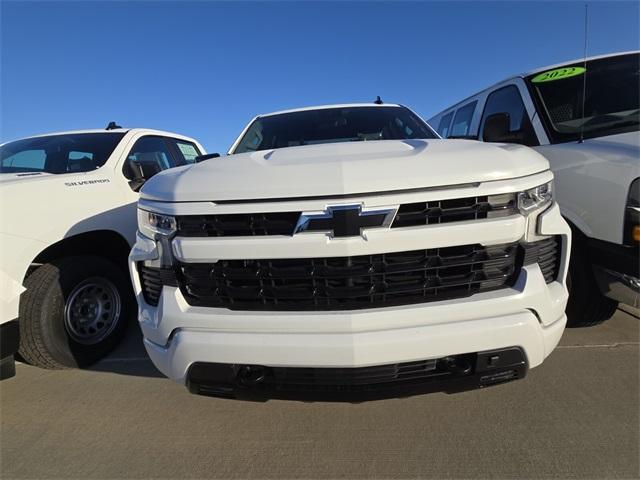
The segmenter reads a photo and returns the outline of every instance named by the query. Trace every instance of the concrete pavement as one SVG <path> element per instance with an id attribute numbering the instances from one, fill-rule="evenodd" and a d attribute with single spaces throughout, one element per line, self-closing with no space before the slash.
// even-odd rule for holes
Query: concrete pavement
<path id="1" fill-rule="evenodd" d="M 618 311 L 613 319 L 595 328 L 567 330 L 558 349 L 523 380 L 482 390 L 449 395 L 440 393 L 359 404 L 281 401 L 258 403 L 195 396 L 158 374 L 146 358 L 135 330 L 125 344 L 93 370 L 46 371 L 19 364 L 16 377 L 0 383 L 0 473 L 2 478 L 250 478 L 447 478 L 474 477 L 639 478 L 639 320 L 629 313 Z"/>

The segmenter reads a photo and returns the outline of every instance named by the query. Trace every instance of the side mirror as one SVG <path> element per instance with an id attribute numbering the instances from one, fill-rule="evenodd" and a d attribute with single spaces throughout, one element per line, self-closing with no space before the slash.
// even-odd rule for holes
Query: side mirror
<path id="1" fill-rule="evenodd" d="M 483 141 L 488 142 L 507 142 L 510 135 L 510 117 L 508 113 L 496 113 L 487 117 L 485 121 L 482 136 Z"/>
<path id="2" fill-rule="evenodd" d="M 198 163 L 209 159 L 221 157 L 219 153 L 212 153 L 210 154 L 201 155 L 196 157 L 195 158 L 195 162 Z"/>

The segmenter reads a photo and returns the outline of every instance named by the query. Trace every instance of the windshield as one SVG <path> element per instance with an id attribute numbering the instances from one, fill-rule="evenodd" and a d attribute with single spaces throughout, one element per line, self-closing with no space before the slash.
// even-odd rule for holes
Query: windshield
<path id="1" fill-rule="evenodd" d="M 100 167 L 104 164 L 125 134 L 120 132 L 112 132 L 110 133 L 93 133 L 56 135 L 37 137 L 11 142 L 0 146 L 0 173 L 10 173 L 43 172 L 57 174 L 92 171 Z"/>
<path id="2" fill-rule="evenodd" d="M 538 108 L 553 143 L 579 140 L 582 128 L 585 138 L 590 138 L 637 130 L 640 122 L 639 112 L 640 104 L 640 54 L 624 55 L 587 61 L 585 73 L 584 63 L 575 63 L 527 77 L 528 85 L 542 108 Z M 583 87 L 586 74 L 586 88 L 584 116 L 582 112 Z"/>
<path id="3" fill-rule="evenodd" d="M 406 108 L 397 106 L 379 107 L 352 107 L 320 109 L 278 114 L 258 118 L 250 126 L 233 153 L 240 153 L 305 145 L 342 142 L 409 139 L 430 139 L 438 137 L 423 121 Z"/>

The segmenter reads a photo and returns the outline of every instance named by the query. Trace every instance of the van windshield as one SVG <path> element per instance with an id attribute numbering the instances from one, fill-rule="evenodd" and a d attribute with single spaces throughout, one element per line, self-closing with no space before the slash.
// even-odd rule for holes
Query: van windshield
<path id="1" fill-rule="evenodd" d="M 586 66 L 582 62 L 571 64 L 529 76 L 526 80 L 539 105 L 538 109 L 550 135 L 552 143 L 558 143 L 578 140 L 582 129 L 585 139 L 639 130 L 640 120 L 640 54 L 635 53 L 587 61 Z M 584 116 L 582 111 L 583 89 L 586 74 L 586 86 Z"/>
<path id="2" fill-rule="evenodd" d="M 264 116 L 255 120 L 244 135 L 233 153 L 239 153 L 314 144 L 361 141 L 412 139 L 429 139 L 438 138 L 430 127 L 405 107 L 395 106 L 364 107 L 344 107 L 308 110 Z"/>
<path id="3" fill-rule="evenodd" d="M 42 172 L 55 174 L 85 172 L 94 170 L 102 166 L 107 160 L 124 135 L 124 132 L 111 132 L 107 133 L 85 133 L 53 135 L 29 138 L 10 142 L 0 146 L 0 173 L 15 173 Z"/>

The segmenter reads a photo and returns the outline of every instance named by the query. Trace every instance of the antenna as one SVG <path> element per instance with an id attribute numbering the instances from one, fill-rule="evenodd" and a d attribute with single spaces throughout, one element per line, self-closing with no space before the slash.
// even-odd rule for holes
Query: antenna
<path id="1" fill-rule="evenodd" d="M 584 24 L 584 58 L 583 65 L 584 69 L 583 76 L 582 103 L 581 111 L 582 121 L 580 131 L 579 143 L 584 143 L 584 130 L 585 116 L 586 94 L 586 89 L 587 73 L 586 69 L 587 63 L 587 54 L 588 20 L 588 4 L 585 3 Z"/>
<path id="2" fill-rule="evenodd" d="M 376 100 L 372 103 L 379 105 L 383 104 L 383 101 L 382 101 L 380 96 L 377 96 Z"/>

